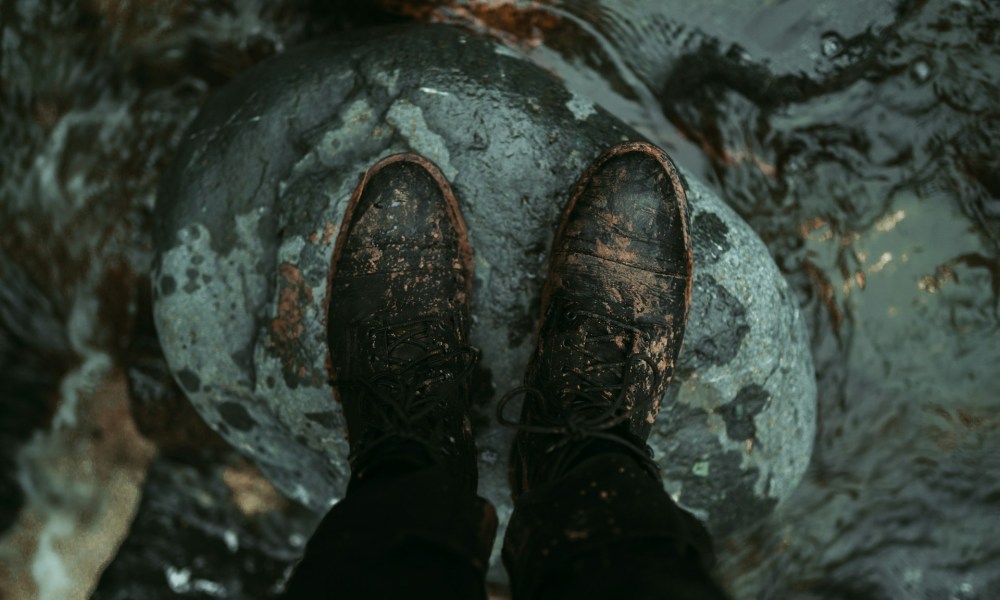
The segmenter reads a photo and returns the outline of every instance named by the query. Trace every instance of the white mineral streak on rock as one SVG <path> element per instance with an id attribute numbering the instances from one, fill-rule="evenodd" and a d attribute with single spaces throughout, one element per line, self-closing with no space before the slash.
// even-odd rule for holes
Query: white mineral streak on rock
<path id="1" fill-rule="evenodd" d="M 592 115 L 596 114 L 596 110 L 592 101 L 589 100 L 574 93 L 569 101 L 566 102 L 566 106 L 572 113 L 577 120 L 584 121 Z"/>
<path id="2" fill-rule="evenodd" d="M 421 87 L 419 91 L 426 93 L 426 94 L 444 96 L 449 96 L 451 95 L 447 92 L 427 87 Z"/>
<path id="3" fill-rule="evenodd" d="M 31 568 L 31 572 L 37 587 L 37 600 L 63 600 L 68 596 L 74 585 L 62 556 L 54 547 L 57 540 L 66 538 L 73 534 L 76 529 L 74 519 L 60 512 L 51 513 L 39 536 L 38 545 Z"/>

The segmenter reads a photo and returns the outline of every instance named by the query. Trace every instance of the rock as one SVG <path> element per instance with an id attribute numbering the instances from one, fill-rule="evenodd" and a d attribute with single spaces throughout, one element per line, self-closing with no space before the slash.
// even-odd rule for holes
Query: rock
<path id="1" fill-rule="evenodd" d="M 163 353 L 154 324 L 149 281 L 139 287 L 136 304 L 136 318 L 129 343 L 121 359 L 126 377 L 131 414 L 140 433 L 149 440 L 155 443 L 160 454 L 171 458 L 199 464 L 207 464 L 232 453 L 230 445 L 214 430 L 207 426 L 171 373 Z"/>
<path id="2" fill-rule="evenodd" d="M 502 521 L 511 509 L 505 474 L 511 433 L 498 427 L 493 416 L 496 399 L 520 382 L 532 345 L 549 245 L 567 193 L 586 165 L 608 145 L 641 136 L 599 106 L 566 90 L 559 81 L 505 47 L 441 25 L 367 31 L 304 45 L 255 66 L 212 97 L 191 126 L 162 185 L 156 211 L 153 283 L 156 324 L 169 368 L 207 423 L 247 456 L 288 496 L 321 512 L 342 496 L 348 473 L 342 416 L 327 382 L 323 309 L 332 247 L 347 199 L 365 168 L 384 155 L 412 149 L 434 160 L 452 182 L 462 207 L 476 254 L 472 342 L 482 350 L 483 360 L 474 375 L 475 420 L 480 456 L 480 492 L 496 504 Z M 796 487 L 809 461 L 815 427 L 815 384 L 805 328 L 795 300 L 760 240 L 734 212 L 687 172 L 696 272 L 685 349 L 651 440 L 670 492 L 721 535 L 761 518 Z"/>
<path id="3" fill-rule="evenodd" d="M 212 465 L 199 467 L 161 456 L 151 465 L 143 490 L 143 498 L 128 536 L 98 582 L 93 598 L 99 600 L 141 600 L 171 597 L 217 598 L 277 598 L 318 519 L 313 513 L 283 499 L 253 467 L 233 456 Z"/>
<path id="4" fill-rule="evenodd" d="M 37 432 L 46 430 L 50 426 L 58 404 L 60 382 L 65 373 L 80 362 L 64 330 L 66 317 L 62 307 L 41 289 L 33 279 L 30 272 L 20 267 L 0 249 L 0 375 L 0 484 L 0 535 L 4 534 L 16 521 L 25 501 L 23 485 L 26 481 L 19 456 L 22 448 Z"/>

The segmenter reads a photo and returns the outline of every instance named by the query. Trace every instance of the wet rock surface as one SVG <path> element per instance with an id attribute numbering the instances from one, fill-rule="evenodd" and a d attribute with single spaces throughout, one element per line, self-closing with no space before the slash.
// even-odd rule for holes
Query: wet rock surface
<path id="1" fill-rule="evenodd" d="M 142 500 L 128 536 L 114 559 L 104 571 L 92 597 L 96 600 L 120 600 L 173 597 L 196 598 L 270 598 L 278 596 L 318 519 L 315 513 L 285 501 L 256 470 L 233 453 L 224 459 L 194 463 L 162 457 L 152 463 L 143 488 Z"/>
<path id="2" fill-rule="evenodd" d="M 60 315 L 50 301 L 32 284 L 27 274 L 4 260 L 0 260 L 0 321 L 16 325 L 0 333 L 0 365 L 5 366 L 3 381 L 0 391 L 0 489 L 5 490 L 0 496 L 0 534 L 11 526 L 24 502 L 24 494 L 18 481 L 17 451 L 38 430 L 45 428 L 51 421 L 56 403 L 59 371 L 77 361 L 61 331 Z M 31 304 L 23 305 L 14 289 L 31 298 Z M 37 344 L 38 339 L 47 340 L 44 344 Z"/>
<path id="3" fill-rule="evenodd" d="M 152 277 L 157 328 L 172 373 L 210 426 L 256 463 L 284 494 L 321 512 L 342 495 L 348 471 L 342 417 L 326 382 L 323 310 L 332 245 L 348 198 L 364 169 L 382 156 L 411 149 L 435 161 L 451 181 L 467 221 L 476 256 L 472 341 L 484 353 L 473 384 L 481 475 L 480 492 L 496 504 L 502 520 L 510 510 L 505 471 L 510 434 L 494 425 L 494 401 L 520 382 L 531 347 L 548 248 L 567 193 L 587 164 L 611 143 L 642 137 L 590 100 L 568 92 L 558 81 L 505 47 L 444 26 L 360 32 L 295 48 L 246 72 L 209 100 L 188 132 L 159 194 L 154 234 L 156 257 Z M 672 495 L 706 520 L 716 534 L 724 534 L 762 518 L 795 487 L 808 464 L 815 427 L 815 385 L 805 329 L 797 304 L 762 243 L 740 218 L 691 175 L 686 173 L 695 249 L 695 279 L 685 348 L 651 440 Z"/>

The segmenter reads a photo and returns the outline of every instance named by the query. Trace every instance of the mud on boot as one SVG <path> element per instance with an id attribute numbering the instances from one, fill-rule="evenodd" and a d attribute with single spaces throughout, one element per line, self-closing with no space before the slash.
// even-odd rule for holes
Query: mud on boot
<path id="1" fill-rule="evenodd" d="M 468 375 L 479 355 L 468 343 L 473 262 L 465 224 L 452 190 L 438 168 L 426 158 L 407 152 L 382 159 L 365 173 L 346 210 L 332 259 L 327 327 L 331 374 L 347 425 L 353 478 L 359 479 L 385 465 L 447 463 L 462 483 L 475 491 L 477 478 L 476 454 L 468 413 Z"/>
<path id="2" fill-rule="evenodd" d="M 542 294 L 542 318 L 536 346 L 526 373 L 525 385 L 509 393 L 497 406 L 500 422 L 518 430 L 511 459 L 511 484 L 514 498 L 536 485 L 554 479 L 588 457 L 607 451 L 627 452 L 659 481 L 659 475 L 646 442 L 681 347 L 690 301 L 692 277 L 692 252 L 687 220 L 685 189 L 675 166 L 661 149 L 644 142 L 626 142 L 608 149 L 583 174 L 566 207 L 552 247 L 549 272 Z M 502 413 L 514 397 L 524 397 L 519 421 L 510 421 Z"/>

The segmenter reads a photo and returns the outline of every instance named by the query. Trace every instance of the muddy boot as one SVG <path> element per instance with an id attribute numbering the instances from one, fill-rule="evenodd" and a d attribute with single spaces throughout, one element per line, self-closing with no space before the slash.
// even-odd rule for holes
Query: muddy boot
<path id="1" fill-rule="evenodd" d="M 313 535 L 287 589 L 288 598 L 373 597 L 485 598 L 484 580 L 497 523 L 494 508 L 476 494 L 477 461 L 469 415 L 468 375 L 479 355 L 469 344 L 472 259 L 465 226 L 453 193 L 436 166 L 416 154 L 400 154 L 382 160 L 366 173 L 347 207 L 333 256 L 327 329 L 333 380 L 348 429 L 352 475 L 346 497 L 332 508 Z"/>
<path id="2" fill-rule="evenodd" d="M 452 190 L 436 166 L 417 154 L 401 154 L 385 158 L 369 170 L 350 200 L 332 259 L 328 333 L 331 364 L 348 431 L 352 477 L 361 481 L 386 462 L 445 463 L 473 491 L 477 478 L 474 442 L 468 415 L 468 374 L 479 355 L 468 343 L 473 262 L 464 222 Z"/>
<path id="3" fill-rule="evenodd" d="M 512 490 L 515 499 L 538 483 L 549 481 L 598 448 L 627 453 L 655 478 L 659 476 L 646 441 L 680 350 L 690 302 L 692 259 L 684 188 L 673 164 L 662 150 L 643 142 L 628 142 L 607 150 L 583 175 L 564 212 L 551 252 L 550 271 L 542 294 L 542 320 L 536 348 L 529 364 L 520 421 L 508 424 L 518 430 L 512 461 Z"/>
<path id="4" fill-rule="evenodd" d="M 517 430 L 511 461 L 511 486 L 516 505 L 505 541 L 503 558 L 511 577 L 515 597 L 560 597 L 584 593 L 584 597 L 686 597 L 683 586 L 692 583 L 692 597 L 719 597 L 718 591 L 707 575 L 704 558 L 711 557 L 709 536 L 692 516 L 675 505 L 663 489 L 647 440 L 680 350 L 690 302 L 692 261 L 684 187 L 674 165 L 660 148 L 641 142 L 628 142 L 609 149 L 584 173 L 566 208 L 553 244 L 549 274 L 542 294 L 542 319 L 536 348 L 529 364 L 524 386 L 508 394 L 498 405 L 498 419 Z M 519 421 L 510 421 L 502 414 L 512 398 L 524 398 Z M 693 583 L 679 580 L 677 574 L 694 573 Z"/>

